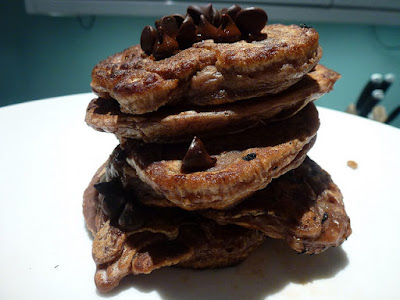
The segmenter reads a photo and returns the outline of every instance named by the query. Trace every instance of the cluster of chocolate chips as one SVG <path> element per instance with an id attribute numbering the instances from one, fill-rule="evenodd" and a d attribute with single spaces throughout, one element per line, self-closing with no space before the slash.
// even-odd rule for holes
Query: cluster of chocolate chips
<path id="1" fill-rule="evenodd" d="M 135 196 L 131 195 L 125 195 L 128 193 L 123 188 L 121 182 L 116 177 L 112 180 L 107 182 L 100 182 L 94 185 L 96 189 L 101 195 L 99 198 L 101 207 L 104 214 L 108 216 L 113 224 L 117 223 L 120 228 L 127 231 L 131 231 L 137 229 L 143 224 L 142 211 L 142 205 L 133 200 Z M 127 199 L 131 199 L 133 201 L 127 201 Z"/>
<path id="2" fill-rule="evenodd" d="M 265 39 L 267 36 L 261 32 L 268 20 L 268 16 L 264 10 L 252 7 L 244 9 L 237 5 L 217 11 L 211 4 L 204 6 L 195 6 L 193 5 L 188 7 L 186 16 L 176 14 L 163 17 L 155 22 L 155 28 L 147 25 L 142 31 L 140 43 L 143 50 L 148 56 L 153 55 L 155 59 L 163 59 L 171 56 L 183 49 L 189 48 L 192 44 L 203 40 L 212 39 L 216 42 L 231 43 L 241 40 L 252 41 Z"/>

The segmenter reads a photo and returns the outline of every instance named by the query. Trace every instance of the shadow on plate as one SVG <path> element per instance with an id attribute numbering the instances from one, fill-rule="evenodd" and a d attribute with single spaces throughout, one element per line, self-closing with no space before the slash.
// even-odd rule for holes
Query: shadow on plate
<path id="1" fill-rule="evenodd" d="M 287 246 L 283 241 L 269 239 L 246 260 L 237 266 L 223 269 L 203 270 L 196 270 L 173 268 L 166 268 L 155 271 L 149 275 L 129 276 L 123 279 L 118 287 L 111 292 L 104 295 L 97 293 L 103 297 L 114 297 L 119 294 L 130 293 L 130 289 L 135 289 L 135 295 L 141 294 L 144 300 L 149 293 L 157 293 L 161 299 L 172 299 L 176 300 L 191 299 L 263 299 L 282 290 L 290 283 L 301 284 L 306 284 L 315 280 L 331 278 L 348 265 L 348 258 L 342 247 L 331 248 L 319 255 L 299 255 Z"/>

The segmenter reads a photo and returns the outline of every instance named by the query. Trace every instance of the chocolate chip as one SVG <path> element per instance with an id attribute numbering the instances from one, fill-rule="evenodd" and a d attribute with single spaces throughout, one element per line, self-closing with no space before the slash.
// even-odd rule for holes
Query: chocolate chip
<path id="1" fill-rule="evenodd" d="M 227 14 L 223 14 L 221 18 L 221 25 L 218 30 L 218 35 L 217 42 L 224 42 L 229 43 L 234 42 L 240 40 L 241 36 L 242 35 L 240 31 L 233 21 L 231 17 Z"/>
<path id="2" fill-rule="evenodd" d="M 142 32 L 140 41 L 141 47 L 146 54 L 149 55 L 151 54 L 155 43 L 157 39 L 157 30 L 150 26 L 146 26 L 143 30 Z"/>
<path id="3" fill-rule="evenodd" d="M 218 37 L 218 29 L 209 23 L 209 22 L 205 17 L 204 15 L 201 15 L 199 24 L 197 28 L 197 35 L 201 40 L 212 39 L 217 39 Z"/>
<path id="4" fill-rule="evenodd" d="M 185 18 L 185 16 L 180 14 L 174 14 L 170 16 L 174 17 L 178 25 L 178 29 L 181 26 Z"/>
<path id="5" fill-rule="evenodd" d="M 95 188 L 100 194 L 105 195 L 109 195 L 122 194 L 122 185 L 120 181 L 116 178 L 115 178 L 110 181 L 106 182 L 100 182 L 95 184 L 94 186 Z"/>
<path id="6" fill-rule="evenodd" d="M 161 19 L 161 24 L 160 24 L 162 32 L 165 34 L 169 35 L 170 37 L 175 38 L 179 28 L 178 24 L 174 16 L 166 16 Z"/>
<path id="7" fill-rule="evenodd" d="M 257 35 L 264 27 L 267 23 L 268 17 L 265 11 L 259 8 L 250 7 L 242 10 L 237 13 L 236 17 L 235 22 L 238 27 L 243 34 L 248 34 Z"/>
<path id="8" fill-rule="evenodd" d="M 220 25 L 221 21 L 221 14 L 218 10 L 213 7 L 212 12 L 212 25 L 216 27 L 217 29 Z"/>
<path id="9" fill-rule="evenodd" d="M 193 20 L 196 25 L 198 24 L 200 20 L 200 16 L 202 15 L 202 12 L 200 7 L 196 5 L 189 5 L 187 9 L 187 15 L 191 16 Z"/>
<path id="10" fill-rule="evenodd" d="M 175 51 L 179 50 L 179 45 L 177 41 L 168 35 L 167 34 L 163 34 L 161 43 L 159 42 L 155 43 L 153 50 L 153 56 L 157 59 L 163 59 L 169 57 L 173 55 Z"/>
<path id="11" fill-rule="evenodd" d="M 200 139 L 195 136 L 192 141 L 182 162 L 182 172 L 188 172 L 201 171 L 210 168 L 214 166 L 216 162 L 216 158 L 210 156 L 207 152 L 204 145 Z"/>
<path id="12" fill-rule="evenodd" d="M 187 8 L 187 12 L 193 19 L 195 24 L 198 25 L 200 21 L 200 16 L 203 15 L 204 15 L 209 22 L 212 22 L 212 18 L 213 10 L 212 4 L 210 4 L 203 6 L 191 5 Z"/>
<path id="13" fill-rule="evenodd" d="M 323 219 L 322 217 L 321 224 L 323 224 L 328 218 L 328 213 L 326 212 L 324 212 Z"/>
<path id="14" fill-rule="evenodd" d="M 256 153 L 250 153 L 245 156 L 241 158 L 246 161 L 250 161 L 256 158 Z"/>
<path id="15" fill-rule="evenodd" d="M 99 198 L 102 210 L 106 215 L 112 219 L 119 215 L 119 214 L 122 209 L 123 205 L 126 201 L 125 202 L 124 191 L 121 182 L 116 178 L 115 178 L 108 182 L 101 182 L 94 185 L 96 189 L 101 195 Z"/>
<path id="16" fill-rule="evenodd" d="M 103 197 L 102 198 L 100 202 L 102 210 L 110 219 L 113 219 L 119 216 L 126 201 L 125 202 L 125 198 L 122 194 L 120 195 L 107 195 Z"/>
<path id="17" fill-rule="evenodd" d="M 196 27 L 195 25 L 192 17 L 188 15 L 184 20 L 178 31 L 177 36 L 176 34 L 176 39 L 182 49 L 184 49 L 191 46 L 194 41 L 196 40 Z"/>
<path id="18" fill-rule="evenodd" d="M 233 20 L 235 20 L 236 16 L 242 9 L 239 5 L 235 4 L 225 10 L 227 11 L 223 13 L 227 13 L 232 19 Z"/>
<path id="19" fill-rule="evenodd" d="M 122 149 L 119 145 L 118 148 L 114 151 L 116 151 L 116 154 L 114 159 L 117 163 L 121 163 L 125 162 L 126 158 L 126 154 L 124 149 Z"/>
<path id="20" fill-rule="evenodd" d="M 155 27 L 157 30 L 157 31 L 161 30 L 161 19 L 159 19 L 154 22 L 155 26 Z"/>
<path id="21" fill-rule="evenodd" d="M 249 34 L 249 35 L 247 39 L 248 42 L 257 41 L 265 40 L 267 37 L 267 33 L 261 33 L 261 32 L 257 34 Z"/>
<path id="22" fill-rule="evenodd" d="M 143 214 L 142 215 L 141 205 L 136 203 L 132 203 L 128 202 L 129 203 L 126 203 L 118 219 L 118 224 L 121 228 L 122 229 L 126 231 L 131 231 L 135 230 L 139 228 L 143 225 L 144 221 Z"/>
<path id="23" fill-rule="evenodd" d="M 181 50 L 191 47 L 193 43 L 208 39 L 214 39 L 215 42 L 222 42 L 231 43 L 243 39 L 249 42 L 262 40 L 268 37 L 266 34 L 262 34 L 261 31 L 267 22 L 268 18 L 267 14 L 260 8 L 252 8 L 242 9 L 238 4 L 218 11 L 211 4 L 203 6 L 192 5 L 187 8 L 187 14 L 185 17 L 181 15 L 177 14 L 167 16 L 155 21 L 155 29 L 147 25 L 142 32 L 141 41 L 142 48 L 147 55 L 153 54 L 155 59 L 163 59 L 173 55 Z"/>

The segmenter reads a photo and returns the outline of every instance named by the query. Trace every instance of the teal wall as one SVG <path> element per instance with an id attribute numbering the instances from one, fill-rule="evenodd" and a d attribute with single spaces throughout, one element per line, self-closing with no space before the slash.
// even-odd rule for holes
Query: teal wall
<path id="1" fill-rule="evenodd" d="M 98 16 L 90 29 L 84 29 L 76 17 L 54 17 L 30 15 L 25 15 L 23 0 L 3 1 L 1 5 L 0 20 L 1 29 L 0 36 L 0 50 L 2 70 L 0 74 L 0 106 L 42 98 L 90 91 L 90 74 L 93 67 L 98 61 L 139 41 L 141 30 L 144 26 L 153 23 L 154 18 L 136 17 L 110 17 Z M 393 72 L 397 79 L 395 83 L 389 90 L 382 104 L 390 111 L 400 104 L 400 27 L 340 24 L 309 23 L 320 32 L 320 42 L 324 50 L 322 63 L 342 74 L 342 78 L 335 86 L 335 90 L 317 101 L 317 105 L 344 111 L 350 102 L 354 102 L 370 75 L 376 72 L 384 73 Z M 400 127 L 400 117 L 393 125 Z M 83 19 L 83 24 L 89 24 L 89 19 Z"/>

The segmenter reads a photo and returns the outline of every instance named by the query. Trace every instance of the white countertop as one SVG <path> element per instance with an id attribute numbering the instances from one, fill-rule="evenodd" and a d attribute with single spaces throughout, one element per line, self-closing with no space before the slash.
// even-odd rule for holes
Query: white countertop
<path id="1" fill-rule="evenodd" d="M 309 156 L 330 173 L 344 194 L 346 209 L 351 219 L 353 233 L 343 245 L 315 256 L 297 255 L 283 241 L 269 240 L 246 261 L 237 267 L 218 270 L 195 271 L 170 268 L 158 270 L 149 275 L 132 276 L 122 282 L 120 287 L 106 296 L 97 293 L 93 280 L 95 265 L 91 257 L 92 237 L 85 228 L 81 207 L 83 192 L 96 169 L 106 160 L 118 141 L 112 134 L 96 132 L 84 123 L 85 110 L 93 94 L 80 94 L 37 101 L 0 108 L 0 136 L 2 140 L 0 154 L 0 206 L 2 214 L 0 221 L 0 266 L 0 299 L 91 299 L 111 296 L 115 299 L 341 299 L 395 299 L 400 297 L 398 282 L 400 275 L 400 225 L 398 221 L 400 212 L 400 130 L 390 126 L 332 110 L 319 108 L 321 125 L 316 143 Z M 346 165 L 350 159 L 358 163 L 358 169 L 352 169 Z"/>

